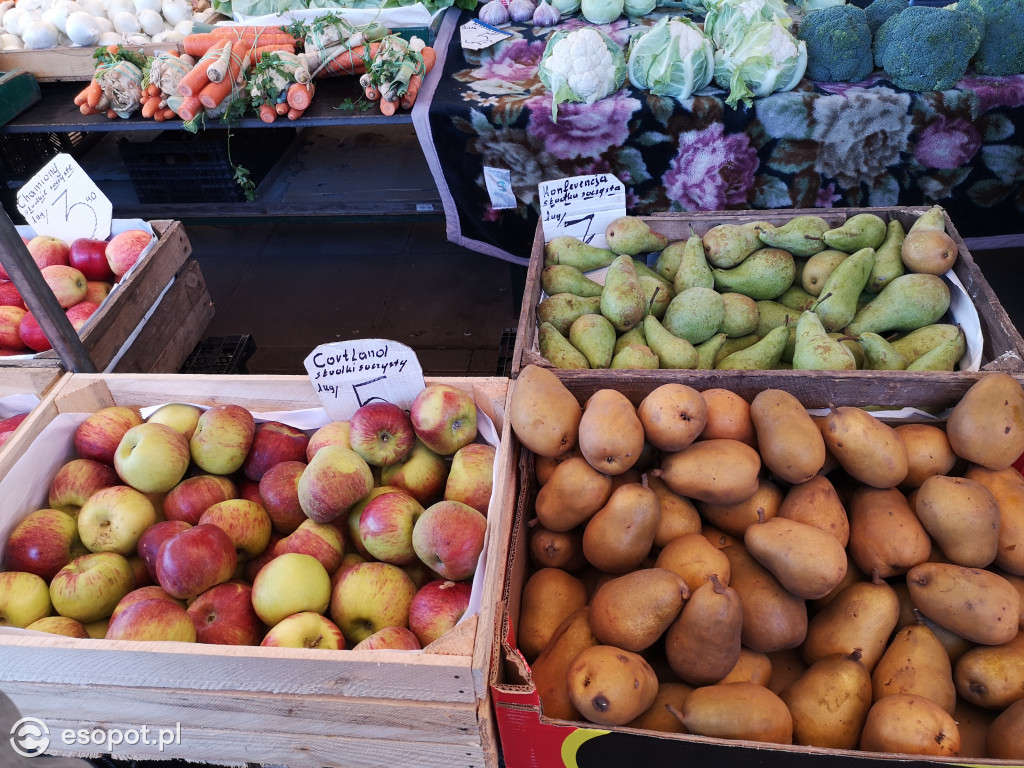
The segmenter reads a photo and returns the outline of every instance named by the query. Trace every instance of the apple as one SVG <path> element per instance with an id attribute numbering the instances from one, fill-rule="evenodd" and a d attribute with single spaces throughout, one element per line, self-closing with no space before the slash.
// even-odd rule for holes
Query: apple
<path id="1" fill-rule="evenodd" d="M 196 642 L 196 632 L 192 621 L 184 607 L 168 600 L 157 598 L 150 598 L 133 603 L 110 620 L 105 637 L 109 640 L 162 641 Z"/>
<path id="2" fill-rule="evenodd" d="M 275 531 L 284 534 L 288 534 L 297 529 L 302 522 L 308 519 L 299 501 L 298 490 L 298 482 L 307 465 L 304 461 L 283 461 L 269 468 L 260 480 L 258 486 L 259 496 L 271 520 Z"/>
<path id="3" fill-rule="evenodd" d="M 276 556 L 275 550 L 276 544 L 284 537 L 276 532 L 272 532 L 270 540 L 265 551 L 255 558 L 249 560 L 242 564 L 244 568 L 242 576 L 250 585 L 262 567 Z"/>
<path id="4" fill-rule="evenodd" d="M 53 606 L 58 614 L 76 619 L 84 624 L 109 617 L 119 601 L 135 587 L 133 571 L 126 557 L 114 552 L 97 552 L 77 557 L 61 569 L 51 580 L 49 590 Z"/>
<path id="5" fill-rule="evenodd" d="M 369 502 L 381 494 L 393 492 L 402 490 L 394 486 L 378 485 L 371 489 L 369 493 L 352 507 L 346 515 L 343 533 L 356 551 L 366 559 L 373 558 L 366 549 L 362 542 L 359 529 L 359 524 L 362 511 Z M 334 520 L 334 524 L 339 525 L 338 520 Z"/>
<path id="6" fill-rule="evenodd" d="M 33 259 L 41 270 L 50 265 L 69 265 L 69 245 L 62 239 L 47 235 L 36 235 L 29 240 L 26 247 Z"/>
<path id="7" fill-rule="evenodd" d="M 17 429 L 24 420 L 28 417 L 29 412 L 15 414 L 6 418 L 0 419 L 0 444 L 6 441 Z"/>
<path id="8" fill-rule="evenodd" d="M 199 418 L 204 411 L 196 405 L 180 403 L 169 403 L 160 407 L 147 418 L 146 422 L 162 423 L 181 433 L 190 440 L 195 431 Z"/>
<path id="9" fill-rule="evenodd" d="M 212 407 L 202 413 L 198 420 L 196 428 L 189 442 L 192 459 L 203 471 L 213 474 L 228 475 L 238 470 L 242 467 L 253 441 L 255 432 L 255 421 L 250 411 L 240 406 L 232 404 L 224 404 Z"/>
<path id="10" fill-rule="evenodd" d="M 105 299 L 109 296 L 113 288 L 111 282 L 101 281 L 87 280 L 87 287 L 85 296 L 83 302 L 93 303 L 97 305 L 101 305 Z"/>
<path id="11" fill-rule="evenodd" d="M 26 309 L 17 306 L 3 305 L 0 308 L 0 347 L 11 350 L 23 350 L 27 346 L 21 335 L 20 325 L 22 320 L 27 313 Z"/>
<path id="12" fill-rule="evenodd" d="M 14 283 L 9 280 L 0 280 L 0 305 L 17 307 L 27 309 L 22 296 Z"/>
<path id="13" fill-rule="evenodd" d="M 61 616 L 46 616 L 33 622 L 25 628 L 31 630 L 45 632 L 75 638 L 88 638 L 89 634 L 83 624 L 77 620 Z"/>
<path id="14" fill-rule="evenodd" d="M 91 552 L 115 552 L 126 557 L 136 553 L 138 541 L 144 531 L 158 521 L 154 505 L 143 493 L 129 486 L 117 485 L 95 491 L 81 507 L 77 518 L 79 535 L 83 545 Z"/>
<path id="15" fill-rule="evenodd" d="M 311 555 L 321 562 L 328 574 L 333 574 L 340 564 L 344 555 L 345 543 L 343 536 L 336 527 L 328 523 L 318 523 L 312 520 L 306 519 L 292 532 L 282 538 L 275 544 L 274 554 L 279 555 L 289 552 L 295 552 Z"/>
<path id="16" fill-rule="evenodd" d="M 298 481 L 298 494 L 300 504 L 307 517 L 318 522 L 329 522 L 347 511 L 356 503 L 366 496 L 374 486 L 374 479 L 368 464 L 354 451 L 339 445 L 329 445 L 319 450 L 304 470 Z"/>
<path id="17" fill-rule="evenodd" d="M 351 644 L 356 644 L 383 628 L 389 626 L 408 626 L 409 606 L 416 591 L 415 586 L 409 576 L 398 566 L 380 562 L 367 562 L 352 566 L 336 582 L 331 597 L 329 614 Z"/>
<path id="18" fill-rule="evenodd" d="M 425 585 L 425 584 L 438 578 L 438 574 L 430 568 L 417 557 L 415 561 L 406 565 L 402 566 L 418 589 Z"/>
<path id="19" fill-rule="evenodd" d="M 406 627 L 393 626 L 384 628 L 366 638 L 355 645 L 351 650 L 420 650 L 422 646 L 414 633 Z"/>
<path id="20" fill-rule="evenodd" d="M 131 428 L 142 423 L 142 418 L 136 410 L 125 406 L 106 406 L 91 414 L 77 427 L 74 436 L 74 447 L 80 458 L 89 458 L 113 466 L 115 453 L 124 434 Z"/>
<path id="21" fill-rule="evenodd" d="M 167 493 L 163 506 L 164 516 L 170 520 L 181 520 L 195 525 L 205 510 L 214 504 L 238 497 L 237 485 L 229 478 L 217 475 L 201 474 L 182 480 Z"/>
<path id="22" fill-rule="evenodd" d="M 343 557 L 341 563 L 331 576 L 332 592 L 338 581 L 345 572 L 357 564 L 370 562 L 367 558 L 357 552 L 347 552 Z"/>
<path id="23" fill-rule="evenodd" d="M 417 436 L 434 452 L 444 456 L 452 455 L 460 448 L 474 441 L 477 436 L 477 416 L 475 403 L 471 395 L 455 387 L 444 384 L 430 384 L 419 392 L 410 405 L 410 417 Z"/>
<path id="24" fill-rule="evenodd" d="M 78 238 L 71 242 L 69 248 L 69 264 L 81 271 L 87 280 L 111 282 L 116 278 L 111 269 L 106 256 L 107 240 L 88 238 Z"/>
<path id="25" fill-rule="evenodd" d="M 99 303 L 87 300 L 83 300 L 67 309 L 65 313 L 74 330 L 79 333 L 88 321 L 96 312 L 99 308 Z"/>
<path id="26" fill-rule="evenodd" d="M 263 566 L 252 582 L 252 602 L 257 615 L 271 628 L 287 616 L 305 611 L 324 613 L 331 601 L 331 588 L 330 577 L 321 562 L 311 555 L 291 552 L 276 556 Z"/>
<path id="27" fill-rule="evenodd" d="M 472 577 L 475 572 L 480 554 L 483 548 L 486 529 L 486 518 L 478 511 L 461 502 L 444 500 L 427 507 L 417 520 L 413 532 L 412 543 L 418 557 L 441 577 L 454 581 L 459 581 Z"/>
<path id="28" fill-rule="evenodd" d="M 212 644 L 257 646 L 266 633 L 266 628 L 253 609 L 250 585 L 237 579 L 214 586 L 197 596 L 188 607 L 187 612 L 192 621 L 198 642 Z"/>
<path id="29" fill-rule="evenodd" d="M 496 456 L 495 447 L 482 443 L 472 443 L 459 449 L 453 456 L 445 488 L 444 499 L 462 502 L 472 507 L 486 516 L 488 511 L 493 485 L 493 469 Z"/>
<path id="30" fill-rule="evenodd" d="M 135 581 L 136 588 L 153 585 L 155 581 L 155 577 L 151 575 L 145 562 L 136 554 L 128 556 L 129 565 L 131 565 Z"/>
<path id="31" fill-rule="evenodd" d="M 108 619 L 113 620 L 118 614 L 131 605 L 142 600 L 154 599 L 163 599 L 174 603 L 184 608 L 185 602 L 169 595 L 163 588 L 158 585 L 145 585 L 147 586 L 137 587 L 129 592 L 116 604 Z"/>
<path id="32" fill-rule="evenodd" d="M 191 458 L 188 441 L 181 433 L 163 424 L 145 422 L 129 429 L 123 436 L 114 455 L 114 468 L 124 482 L 142 492 L 155 493 L 166 493 L 176 486 L 183 478 L 189 466 Z"/>
<path id="33" fill-rule="evenodd" d="M 42 268 L 41 273 L 45 282 L 53 293 L 61 307 L 65 310 L 83 300 L 87 289 L 85 276 L 81 271 L 73 267 L 60 264 L 54 264 Z"/>
<path id="34" fill-rule="evenodd" d="M 97 639 L 104 639 L 109 625 L 109 616 L 92 622 L 82 622 L 90 638 Z"/>
<path id="35" fill-rule="evenodd" d="M 354 412 L 350 420 L 350 447 L 369 464 L 376 466 L 387 466 L 397 463 L 407 456 L 415 442 L 416 436 L 408 413 L 396 404 L 382 401 L 374 401 L 361 406 Z"/>
<path id="36" fill-rule="evenodd" d="M 236 549 L 238 561 L 242 562 L 260 555 L 268 545 L 273 525 L 268 514 L 261 504 L 243 499 L 230 499 L 211 505 L 200 515 L 199 524 L 212 524 L 221 528 L 229 535 Z"/>
<path id="37" fill-rule="evenodd" d="M 18 330 L 23 344 L 36 352 L 43 352 L 52 349 L 52 345 L 34 314 L 30 310 L 21 317 Z"/>
<path id="38" fill-rule="evenodd" d="M 435 580 L 423 585 L 414 596 L 409 609 L 409 628 L 415 634 L 422 646 L 426 646 L 453 628 L 468 610 L 471 588 L 470 583 L 447 580 Z"/>
<path id="39" fill-rule="evenodd" d="M 172 596 L 182 599 L 193 597 L 215 585 L 229 580 L 234 574 L 237 563 L 237 555 L 234 544 L 228 534 L 217 526 L 210 524 L 200 524 L 172 536 L 162 543 L 157 552 L 156 567 L 157 583 Z"/>
<path id="40" fill-rule="evenodd" d="M 332 421 L 316 430 L 311 436 L 306 448 L 306 458 L 307 464 L 319 449 L 327 445 L 340 445 L 347 448 L 352 448 L 349 440 L 350 432 L 350 421 Z"/>
<path id="41" fill-rule="evenodd" d="M 417 555 L 412 545 L 412 533 L 416 521 L 424 511 L 424 507 L 411 495 L 404 491 L 398 490 L 393 492 L 379 495 L 367 503 L 361 513 L 359 520 L 359 537 L 368 553 L 377 560 L 398 565 L 406 565 L 416 560 Z"/>
<path id="42" fill-rule="evenodd" d="M 271 467 L 283 461 L 301 461 L 305 459 L 309 437 L 300 429 L 275 421 L 270 421 L 257 424 L 251 447 L 242 467 L 245 477 L 258 482 Z"/>
<path id="43" fill-rule="evenodd" d="M 330 619 L 320 613 L 312 611 L 303 611 L 284 618 L 268 631 L 260 646 L 316 649 L 321 650 L 344 650 L 346 646 L 345 639 L 340 630 Z"/>
<path id="44" fill-rule="evenodd" d="M 40 509 L 30 513 L 13 528 L 5 548 L 5 566 L 6 570 L 33 573 L 48 582 L 58 571 L 73 559 L 78 540 L 77 523 L 74 517 L 56 509 Z"/>
<path id="45" fill-rule="evenodd" d="M 75 514 L 90 496 L 98 490 L 120 484 L 120 480 L 112 466 L 90 459 L 77 458 L 67 462 L 58 469 L 51 481 L 48 493 L 48 503 L 51 508 Z"/>
<path id="46" fill-rule="evenodd" d="M 422 441 L 417 440 L 406 460 L 381 469 L 381 484 L 397 487 L 410 493 L 423 505 L 428 505 L 442 498 L 449 469 L 444 458 L 431 450 Z"/>
<path id="47" fill-rule="evenodd" d="M 152 235 L 147 231 L 139 229 L 129 229 L 115 235 L 108 241 L 105 251 L 105 255 L 109 266 L 115 277 L 119 279 L 124 276 L 139 259 L 143 252 L 153 239 Z"/>
<path id="48" fill-rule="evenodd" d="M 136 550 L 143 563 L 151 580 L 157 581 L 156 566 L 157 553 L 161 544 L 169 538 L 194 526 L 183 520 L 166 519 L 152 524 L 142 533 L 137 543 Z"/>
<path id="49" fill-rule="evenodd" d="M 26 627 L 36 621 L 51 614 L 53 609 L 49 589 L 45 580 L 35 573 L 9 570 L 0 573 L 0 626 Z"/>

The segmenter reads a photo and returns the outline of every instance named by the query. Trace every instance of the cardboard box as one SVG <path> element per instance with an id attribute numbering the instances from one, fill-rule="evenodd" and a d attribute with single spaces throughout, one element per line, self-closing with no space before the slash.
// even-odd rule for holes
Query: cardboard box
<path id="1" fill-rule="evenodd" d="M 958 246 L 959 256 L 952 270 L 963 286 L 978 314 L 983 342 L 980 369 L 986 370 L 1024 371 L 1024 341 L 982 273 L 947 213 L 946 231 Z M 907 229 L 927 207 L 885 208 L 799 209 L 762 211 L 729 211 L 662 214 L 641 217 L 656 231 L 667 236 L 672 241 L 688 239 L 692 229 L 700 236 L 717 224 L 765 221 L 780 226 L 798 215 L 816 215 L 837 226 L 855 214 L 868 212 L 876 214 L 886 220 L 897 218 Z M 513 378 L 527 363 L 552 367 L 540 354 L 537 336 L 536 308 L 541 299 L 540 273 L 543 268 L 544 237 L 542 227 L 538 224 L 526 280 L 513 361 Z M 906 374 L 899 372 L 857 371 L 856 375 L 872 377 L 880 374 L 888 378 L 898 379 Z M 802 371 L 800 375 L 814 377 L 829 377 L 833 372 Z M 587 372 L 565 370 L 559 373 L 572 379 Z M 932 373 L 935 378 L 951 378 L 960 374 Z"/>
<path id="2" fill-rule="evenodd" d="M 556 719 L 545 716 L 531 676 L 530 667 L 516 646 L 522 588 L 533 567 L 529 561 L 529 536 L 538 486 L 534 472 L 534 454 L 521 446 L 513 434 L 512 443 L 519 451 L 519 482 L 505 584 L 502 593 L 503 616 L 495 640 L 499 656 L 492 670 L 492 698 L 506 767 L 511 768 L 564 765 L 585 768 L 612 768 L 616 766 L 728 766 L 732 768 L 789 768 L 793 766 L 865 767 L 904 764 L 917 766 L 942 764 L 1019 765 L 1023 762 L 965 757 L 948 759 L 795 746 L 779 746 L 766 743 L 657 732 Z M 692 371 L 650 371 L 646 377 L 624 376 L 594 371 L 592 379 L 562 380 L 582 404 L 595 389 L 610 387 L 622 391 L 635 406 L 654 388 L 668 382 L 680 382 L 701 390 L 722 385 L 748 398 L 769 386 L 788 390 L 808 405 L 807 392 L 818 401 L 826 391 L 813 382 L 809 390 L 805 385 L 808 377 L 744 371 L 722 372 L 739 375 L 709 380 Z M 878 377 L 871 381 L 862 377 L 833 393 L 832 402 L 838 405 L 858 405 L 877 402 L 896 407 L 920 407 L 925 404 L 942 411 L 955 405 L 969 386 L 986 373 L 965 373 L 959 382 L 949 387 L 923 376 L 912 384 L 897 388 Z M 1024 385 L 1024 375 L 1012 375 Z"/>
<path id="3" fill-rule="evenodd" d="M 0 689 L 24 715 L 40 718 L 49 726 L 53 754 L 112 754 L 117 758 L 176 758 L 199 762 L 243 764 L 252 762 L 298 766 L 422 766 L 440 768 L 498 766 L 497 739 L 487 692 L 514 490 L 510 448 L 504 436 L 498 449 L 501 464 L 492 498 L 480 610 L 423 651 L 338 651 L 97 640 L 22 634 L 0 634 Z M 256 411 L 289 411 L 321 407 L 310 380 L 304 376 L 102 375 L 68 374 L 24 424 L 30 440 L 61 415 L 89 413 L 109 404 L 141 406 L 177 401 L 202 404 L 235 403 Z M 173 729 L 175 744 L 88 745 L 60 743 L 63 729 L 139 730 L 144 724 L 152 728 L 151 740 L 160 727 Z M 436 379 L 470 392 L 502 436 L 508 380 L 503 378 Z M 0 541 L 30 508 L 16 508 L 9 496 L 0 501 Z M 0 478 L 7 477 L 20 455 L 0 455 Z M 40 477 L 43 497 L 48 480 Z"/>

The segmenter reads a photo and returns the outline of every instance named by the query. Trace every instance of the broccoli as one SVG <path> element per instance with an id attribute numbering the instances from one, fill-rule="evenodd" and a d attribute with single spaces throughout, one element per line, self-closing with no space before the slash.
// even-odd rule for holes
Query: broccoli
<path id="1" fill-rule="evenodd" d="M 879 28 L 887 19 L 908 7 L 907 0 L 873 0 L 865 9 L 868 25 L 873 36 L 877 32 Z"/>
<path id="2" fill-rule="evenodd" d="M 971 16 L 983 29 L 980 47 L 972 62 L 977 74 L 1003 76 L 1024 74 L 1024 0 L 962 0 L 956 5 L 958 10 Z"/>
<path id="3" fill-rule="evenodd" d="M 874 69 L 872 50 L 872 37 L 864 10 L 854 5 L 839 5 L 821 9 L 808 14 L 799 27 L 797 37 L 807 44 L 807 59 L 806 76 L 812 80 L 828 82 L 858 82 L 865 79 Z"/>
<path id="4" fill-rule="evenodd" d="M 968 14 L 949 7 L 909 6 L 883 23 L 874 38 L 874 56 L 876 65 L 884 69 L 890 80 L 899 88 L 912 91 L 945 90 L 953 87 L 964 75 L 980 44 L 981 30 L 977 21 Z"/>

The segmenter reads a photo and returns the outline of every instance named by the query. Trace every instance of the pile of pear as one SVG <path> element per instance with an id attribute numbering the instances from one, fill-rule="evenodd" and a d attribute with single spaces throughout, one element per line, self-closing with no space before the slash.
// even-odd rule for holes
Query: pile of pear
<path id="1" fill-rule="evenodd" d="M 1019 378 L 1003 372 L 984 373 L 940 422 L 889 423 L 860 408 L 840 405 L 814 417 L 785 389 L 765 389 L 748 401 L 729 390 L 668 383 L 650 390 L 637 405 L 617 389 L 598 389 L 582 404 L 550 368 L 529 365 L 514 382 L 509 404 L 510 426 L 534 460 L 536 494 L 521 506 L 527 511 L 528 561 L 515 636 L 547 718 L 729 739 L 884 753 L 1024 759 L 1024 478 L 1012 463 L 1024 453 L 1024 389 Z"/>
<path id="2" fill-rule="evenodd" d="M 546 243 L 540 281 L 545 295 L 536 308 L 539 353 L 554 367 L 568 369 L 892 370 L 954 371 L 966 351 L 965 335 L 956 323 L 942 322 L 950 306 L 950 290 L 942 277 L 959 257 L 957 244 L 945 230 L 945 212 L 936 205 L 915 219 L 908 232 L 895 217 L 887 221 L 873 213 L 857 213 L 837 227 L 816 215 L 797 215 L 778 228 L 767 222 L 723 223 L 683 240 L 670 241 L 640 217 L 624 216 L 611 221 L 606 230 L 607 248 L 599 248 L 567 235 L 556 237 Z M 606 268 L 602 284 L 586 273 Z"/>

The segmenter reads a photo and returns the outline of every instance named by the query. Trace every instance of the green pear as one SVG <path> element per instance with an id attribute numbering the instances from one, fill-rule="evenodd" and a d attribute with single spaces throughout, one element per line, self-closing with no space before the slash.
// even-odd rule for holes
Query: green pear
<path id="1" fill-rule="evenodd" d="M 731 292 L 722 292 L 722 297 L 724 308 L 724 316 L 718 331 L 726 333 L 728 337 L 733 338 L 747 335 L 755 332 L 758 324 L 758 311 L 757 302 L 748 296 L 741 293 Z"/>
<path id="2" fill-rule="evenodd" d="M 857 338 L 863 350 L 865 359 L 865 368 L 872 370 L 905 370 L 908 364 L 907 360 L 885 339 L 880 335 L 870 332 L 860 334 Z"/>
<path id="3" fill-rule="evenodd" d="M 718 354 L 726 342 L 727 338 L 724 333 L 717 333 L 704 342 L 695 346 L 698 354 L 698 361 L 697 368 L 700 370 L 710 370 L 714 368 L 715 360 Z"/>
<path id="4" fill-rule="evenodd" d="M 850 253 L 857 251 L 863 248 L 878 248 L 884 240 L 886 233 L 886 222 L 879 216 L 869 213 L 860 213 L 849 218 L 842 226 L 828 230 L 823 235 L 823 239 L 827 247 Z"/>
<path id="5" fill-rule="evenodd" d="M 866 331 L 881 333 L 893 331 L 910 331 L 938 321 L 949 308 L 950 300 L 949 288 L 942 278 L 936 275 L 924 273 L 908 273 L 896 278 L 886 285 L 874 299 L 858 311 L 846 329 L 849 334 L 857 336 Z"/>
<path id="6" fill-rule="evenodd" d="M 807 370 L 856 370 L 856 360 L 852 352 L 840 342 L 829 337 L 817 314 L 809 310 L 803 312 L 799 317 L 796 328 L 796 338 L 792 364 L 794 369 Z"/>
<path id="7" fill-rule="evenodd" d="M 664 314 L 674 294 L 670 288 L 666 288 L 663 281 L 645 274 L 639 276 L 639 282 L 644 293 L 648 313 L 660 319 Z"/>
<path id="8" fill-rule="evenodd" d="M 775 301 L 799 312 L 809 309 L 817 300 L 817 296 L 811 294 L 800 286 L 793 285 L 777 298 Z"/>
<path id="9" fill-rule="evenodd" d="M 669 243 L 659 254 L 655 262 L 654 269 L 661 277 L 671 283 L 673 282 L 677 273 L 686 248 L 687 241 L 683 240 L 677 240 Z"/>
<path id="10" fill-rule="evenodd" d="M 780 326 L 771 330 L 768 334 L 752 345 L 729 355 L 723 359 L 716 365 L 716 369 L 731 370 L 763 370 L 772 369 L 781 360 L 782 354 L 789 340 L 789 328 Z"/>
<path id="11" fill-rule="evenodd" d="M 766 245 L 787 250 L 795 257 L 808 257 L 827 248 L 821 236 L 832 227 L 829 223 L 819 216 L 811 215 L 797 215 L 782 226 L 764 230 L 759 233 L 760 240 Z"/>
<path id="12" fill-rule="evenodd" d="M 625 332 L 640 322 L 647 311 L 647 300 L 639 280 L 633 257 L 626 255 L 620 255 L 609 266 L 605 276 L 604 289 L 599 300 L 600 313 L 610 320 L 618 332 Z"/>
<path id="13" fill-rule="evenodd" d="M 717 368 L 724 359 L 737 352 L 744 350 L 760 341 L 761 337 L 755 334 L 748 334 L 744 336 L 733 338 L 727 338 L 720 348 L 716 353 L 712 362 L 713 368 Z"/>
<path id="14" fill-rule="evenodd" d="M 907 371 L 954 371 L 957 364 L 961 359 L 966 351 L 966 341 L 964 333 L 958 328 L 957 335 L 943 342 L 916 359 L 907 366 Z"/>
<path id="15" fill-rule="evenodd" d="M 758 321 L 754 332 L 761 336 L 765 336 L 771 329 L 782 326 L 794 326 L 801 312 L 772 300 L 757 301 Z"/>
<path id="16" fill-rule="evenodd" d="M 810 257 L 807 261 L 801 274 L 800 284 L 807 293 L 816 297 L 820 295 L 824 285 L 831 274 L 850 254 L 833 249 L 826 249 Z"/>
<path id="17" fill-rule="evenodd" d="M 668 243 L 667 237 L 652 230 L 646 221 L 638 217 L 626 215 L 612 220 L 606 227 L 605 238 L 609 249 L 617 254 L 633 256 L 642 253 L 648 253 L 662 250 Z"/>
<path id="18" fill-rule="evenodd" d="M 588 369 L 590 366 L 584 354 L 575 348 L 555 326 L 550 323 L 544 322 L 538 328 L 539 347 L 541 355 L 556 367 L 564 369 Z"/>
<path id="19" fill-rule="evenodd" d="M 538 304 L 536 311 L 538 323 L 550 322 L 563 335 L 567 334 L 572 323 L 581 315 L 600 311 L 601 297 L 581 297 L 574 294 L 564 293 L 558 293 L 547 297 Z"/>
<path id="20" fill-rule="evenodd" d="M 616 332 L 610 321 L 602 315 L 594 313 L 583 315 L 576 319 L 570 327 L 568 339 L 573 346 L 583 353 L 592 369 L 604 369 L 609 367 L 613 355 L 616 338 Z"/>
<path id="21" fill-rule="evenodd" d="M 919 216 L 911 226 L 908 232 L 930 230 L 945 231 L 945 214 L 944 210 L 941 206 L 935 205 Z"/>
<path id="22" fill-rule="evenodd" d="M 674 335 L 683 338 L 695 345 L 702 343 L 715 334 L 721 326 L 725 311 L 724 302 L 720 294 L 713 289 L 696 287 L 687 289 L 674 297 L 670 303 L 662 320 L 662 324 Z"/>
<path id="23" fill-rule="evenodd" d="M 712 267 L 723 269 L 728 269 L 738 265 L 751 254 L 763 246 L 758 234 L 758 230 L 754 228 L 736 224 L 719 224 L 708 230 L 704 235 L 702 239 L 707 260 Z"/>
<path id="24" fill-rule="evenodd" d="M 792 286 L 797 271 L 792 254 L 780 248 L 764 247 L 752 253 L 738 265 L 730 269 L 712 269 L 715 287 L 719 292 L 735 292 L 742 293 L 756 300 L 775 299 Z"/>
<path id="25" fill-rule="evenodd" d="M 961 331 L 959 327 L 953 324 L 943 323 L 936 323 L 924 326 L 907 333 L 892 341 L 891 345 L 910 363 L 946 341 L 960 335 Z"/>
<path id="26" fill-rule="evenodd" d="M 901 254 L 905 233 L 903 226 L 897 219 L 892 219 L 888 222 L 886 237 L 882 244 L 876 249 L 874 265 L 865 290 L 873 294 L 879 293 L 886 284 L 906 271 L 902 259 Z"/>
<path id="27" fill-rule="evenodd" d="M 836 331 L 848 325 L 858 311 L 858 298 L 863 290 L 874 264 L 875 252 L 873 248 L 863 248 L 844 259 L 830 274 L 812 310 L 817 313 L 827 331 Z"/>
<path id="28" fill-rule="evenodd" d="M 678 267 L 673 280 L 673 288 L 676 294 L 691 287 L 713 288 L 714 284 L 713 274 L 707 260 L 702 239 L 695 234 L 691 234 L 685 244 Z"/>
<path id="29" fill-rule="evenodd" d="M 646 345 L 628 345 L 615 355 L 609 369 L 638 369 L 655 370 L 659 368 L 660 361 L 657 355 Z"/>
<path id="30" fill-rule="evenodd" d="M 581 272 L 587 272 L 608 266 L 618 256 L 613 251 L 588 244 L 572 236 L 556 236 L 546 243 L 544 250 L 545 256 L 544 265 L 549 266 L 555 264 L 566 264 L 577 267 Z"/>
<path id="31" fill-rule="evenodd" d="M 865 357 L 863 349 L 854 337 L 838 332 L 829 332 L 828 336 L 832 339 L 836 340 L 843 344 L 853 354 L 857 370 L 865 368 Z"/>
<path id="32" fill-rule="evenodd" d="M 665 369 L 696 369 L 698 360 L 697 352 L 692 344 L 684 339 L 675 336 L 663 327 L 655 316 L 647 315 L 643 321 L 644 334 L 648 342 L 647 346 L 657 355 L 659 362 L 659 367 Z"/>
<path id="33" fill-rule="evenodd" d="M 672 287 L 672 281 L 667 280 L 659 274 L 656 270 L 651 268 L 641 259 L 634 259 L 634 263 L 638 276 L 646 276 L 659 282 L 663 285 L 664 289 L 674 295 L 675 292 Z"/>
<path id="34" fill-rule="evenodd" d="M 541 286 L 546 294 L 551 295 L 562 293 L 568 293 L 582 297 L 599 297 L 603 289 L 602 285 L 585 276 L 578 268 L 565 264 L 557 264 L 542 268 L 541 273 Z"/>
<path id="35" fill-rule="evenodd" d="M 618 336 L 613 349 L 613 357 L 621 351 L 625 346 L 634 345 L 648 346 L 643 328 L 643 323 L 641 322 L 625 333 Z"/>

